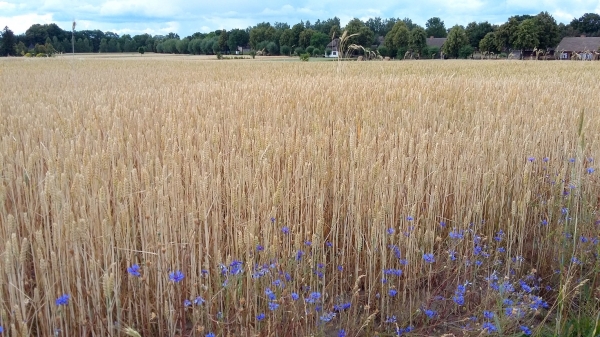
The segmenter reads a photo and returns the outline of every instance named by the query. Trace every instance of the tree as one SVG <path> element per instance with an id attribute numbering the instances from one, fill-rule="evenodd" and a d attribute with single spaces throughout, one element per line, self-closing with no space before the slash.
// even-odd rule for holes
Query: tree
<path id="1" fill-rule="evenodd" d="M 310 45 L 319 48 L 325 48 L 330 41 L 331 41 L 330 37 L 325 34 L 321 32 L 316 32 L 311 36 Z"/>
<path id="2" fill-rule="evenodd" d="M 142 56 L 145 52 L 145 47 L 141 46 L 143 47 L 139 47 L 138 50 L 138 54 L 139 52 Z"/>
<path id="3" fill-rule="evenodd" d="M 456 26 L 452 27 L 445 42 L 443 46 L 443 52 L 447 55 L 451 57 L 459 57 L 459 53 L 463 47 L 469 45 L 469 40 L 467 36 L 463 27 L 458 25 L 454 25 Z"/>
<path id="4" fill-rule="evenodd" d="M 580 32 L 589 36 L 600 36 L 600 14 L 594 13 L 586 13 L 578 19 L 573 19 L 570 24 L 572 27 Z"/>
<path id="5" fill-rule="evenodd" d="M 184 54 L 188 53 L 188 50 L 189 40 L 186 38 L 179 40 L 172 40 L 175 41 L 175 45 L 176 51 L 180 54 Z"/>
<path id="6" fill-rule="evenodd" d="M 547 12 L 541 12 L 533 18 L 534 21 L 538 29 L 538 39 L 539 43 L 537 47 L 542 49 L 555 48 L 558 44 L 560 42 L 559 37 L 559 33 L 558 26 L 555 19 Z"/>
<path id="7" fill-rule="evenodd" d="M 389 57 L 395 57 L 400 47 L 408 47 L 409 41 L 409 31 L 404 22 L 402 21 L 397 21 L 394 25 L 392 29 L 385 37 L 384 46 L 388 49 Z M 404 55 L 399 55 L 397 56 L 401 57 Z"/>
<path id="8" fill-rule="evenodd" d="M 300 34 L 305 30 L 304 24 L 303 23 L 299 23 L 292 26 L 291 30 L 292 34 L 292 40 L 290 45 L 299 45 Z"/>
<path id="9" fill-rule="evenodd" d="M 109 48 L 108 41 L 106 38 L 102 38 L 99 47 L 99 52 L 101 53 L 105 53 L 109 52 Z"/>
<path id="10" fill-rule="evenodd" d="M 301 32 L 299 38 L 298 45 L 303 47 L 304 48 L 308 47 L 310 44 L 312 36 L 313 35 L 317 32 L 311 29 L 305 29 L 305 30 Z"/>
<path id="11" fill-rule="evenodd" d="M 242 47 L 248 44 L 249 39 L 249 35 L 246 31 L 239 29 L 234 29 L 230 31 L 228 41 L 228 46 L 230 51 L 238 50 L 237 49 L 238 47 Z"/>
<path id="12" fill-rule="evenodd" d="M 515 39 L 514 44 L 515 47 L 522 50 L 529 49 L 533 49 L 539 45 L 539 41 L 538 37 L 539 31 L 535 19 L 527 19 L 520 23 L 517 30 Z"/>
<path id="13" fill-rule="evenodd" d="M 410 31 L 409 36 L 409 48 L 414 52 L 422 53 L 423 50 L 426 46 L 426 41 L 427 37 L 426 30 L 421 27 L 417 26 L 412 30 Z"/>
<path id="14" fill-rule="evenodd" d="M 281 54 L 283 55 L 290 56 L 291 50 L 290 46 L 284 45 L 282 45 L 280 49 Z"/>
<path id="15" fill-rule="evenodd" d="M 486 21 L 487 22 L 482 22 L 478 23 L 474 22 L 469 23 L 465 29 L 465 33 L 466 33 L 469 40 L 470 45 L 474 48 L 478 48 L 481 40 L 489 33 L 494 31 L 493 27 L 490 23 Z"/>
<path id="16" fill-rule="evenodd" d="M 222 30 L 219 35 L 218 42 L 220 51 L 226 51 L 228 47 L 228 35 L 226 31 L 227 30 Z"/>
<path id="17" fill-rule="evenodd" d="M 479 45 L 479 50 L 484 53 L 488 53 L 492 52 L 496 53 L 499 51 L 498 48 L 498 44 L 496 40 L 496 34 L 493 32 L 488 32 L 480 42 Z"/>
<path id="18" fill-rule="evenodd" d="M 16 55 L 16 49 L 15 47 L 16 41 L 14 33 L 6 26 L 2 31 L 1 36 L 0 56 L 12 56 Z"/>
<path id="19" fill-rule="evenodd" d="M 374 32 L 376 36 L 384 36 L 385 34 L 385 24 L 381 17 L 377 17 L 375 18 L 369 18 L 365 23 L 366 26 Z"/>
<path id="20" fill-rule="evenodd" d="M 352 44 L 356 44 L 365 47 L 369 47 L 372 45 L 375 38 L 374 32 L 369 29 L 360 19 L 354 18 L 353 20 L 349 21 L 345 28 L 348 34 L 349 35 L 358 34 L 348 39 L 348 45 Z"/>
<path id="21" fill-rule="evenodd" d="M 447 37 L 448 34 L 445 27 L 444 22 L 438 17 L 433 17 L 426 21 L 426 32 L 428 37 L 432 36 L 436 38 L 442 38 Z"/>
<path id="22" fill-rule="evenodd" d="M 258 47 L 259 42 L 274 41 L 276 33 L 276 30 L 267 22 L 263 22 L 250 29 L 249 36 L 249 42 L 252 48 L 256 50 L 260 50 Z"/>
<path id="23" fill-rule="evenodd" d="M 510 49 L 514 46 L 514 42 L 516 38 L 518 29 L 520 22 L 516 16 L 514 16 L 509 18 L 507 22 L 503 24 L 497 29 L 496 34 L 497 47 L 499 51 L 502 51 Z"/>
<path id="24" fill-rule="evenodd" d="M 275 55 L 279 54 L 279 49 L 278 45 L 274 42 L 270 41 L 266 46 L 266 50 L 268 51 L 269 55 Z"/>
<path id="25" fill-rule="evenodd" d="M 409 30 L 410 31 L 412 31 L 414 28 L 419 27 L 417 24 L 413 23 L 412 19 L 405 17 L 407 18 L 402 19 L 406 26 Z"/>

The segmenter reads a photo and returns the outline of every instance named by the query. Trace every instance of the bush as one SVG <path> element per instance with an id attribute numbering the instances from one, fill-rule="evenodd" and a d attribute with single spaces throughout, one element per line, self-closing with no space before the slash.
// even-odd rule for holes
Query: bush
<path id="1" fill-rule="evenodd" d="M 32 57 L 32 54 L 31 53 L 27 53 L 23 56 L 28 57 Z"/>
<path id="2" fill-rule="evenodd" d="M 251 50 L 249 53 L 249 55 L 253 58 L 251 59 L 255 59 L 256 53 L 256 51 L 255 50 Z"/>
<path id="3" fill-rule="evenodd" d="M 331 55 L 332 50 L 330 48 L 326 48 L 325 51 L 325 56 L 327 56 Z"/>
<path id="4" fill-rule="evenodd" d="M 310 55 L 311 54 L 305 53 L 304 53 L 299 55 L 300 60 L 305 62 L 309 61 Z"/>
<path id="5" fill-rule="evenodd" d="M 46 54 L 44 53 L 39 53 L 35 56 L 38 57 L 46 57 Z"/>
<path id="6" fill-rule="evenodd" d="M 501 53 L 497 56 L 500 58 L 507 58 L 508 55 L 507 54 L 503 52 L 504 53 Z"/>
<path id="7" fill-rule="evenodd" d="M 221 52 L 217 52 L 216 55 L 218 60 L 219 58 L 219 60 L 223 59 L 223 56 Z"/>
<path id="8" fill-rule="evenodd" d="M 436 47 L 427 47 L 426 50 L 427 58 L 438 58 L 440 55 L 440 48 Z"/>
<path id="9" fill-rule="evenodd" d="M 271 55 L 275 55 L 279 54 L 279 46 L 274 42 L 269 42 L 266 47 L 266 49 L 270 56 Z"/>
<path id="10" fill-rule="evenodd" d="M 467 59 L 468 58 L 474 53 L 474 49 L 472 46 L 468 45 L 466 46 L 464 46 L 459 49 L 459 58 Z"/>
<path id="11" fill-rule="evenodd" d="M 305 52 L 309 54 L 309 55 L 313 55 L 313 50 L 314 52 L 315 47 L 311 46 L 308 46 L 305 50 Z"/>
<path id="12" fill-rule="evenodd" d="M 381 45 L 378 49 L 379 54 L 384 57 L 386 57 L 390 56 L 389 53 L 389 49 L 385 46 Z"/>
<path id="13" fill-rule="evenodd" d="M 318 48 L 314 48 L 313 51 L 312 55 L 315 56 L 321 56 L 323 55 L 323 51 L 322 50 Z"/>
<path id="14" fill-rule="evenodd" d="M 296 47 L 294 51 L 295 55 L 299 56 L 305 52 L 303 48 L 301 47 Z"/>
<path id="15" fill-rule="evenodd" d="M 280 51 L 282 55 L 284 55 L 289 56 L 291 52 L 291 48 L 289 46 L 285 45 L 283 46 L 281 46 Z"/>
<path id="16" fill-rule="evenodd" d="M 405 58 L 404 57 L 409 48 L 405 47 L 400 47 L 397 52 L 396 57 L 401 60 Z"/>
<path id="17" fill-rule="evenodd" d="M 139 47 L 138 50 L 138 54 L 139 52 L 142 56 L 145 52 L 145 47 Z"/>

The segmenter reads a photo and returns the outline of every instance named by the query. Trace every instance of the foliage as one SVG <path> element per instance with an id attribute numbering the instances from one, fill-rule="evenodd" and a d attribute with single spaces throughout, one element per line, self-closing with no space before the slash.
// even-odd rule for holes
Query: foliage
<path id="1" fill-rule="evenodd" d="M 290 55 L 291 51 L 291 48 L 288 46 L 286 45 L 282 45 L 280 49 L 281 55 L 292 56 Z"/>
<path id="2" fill-rule="evenodd" d="M 217 59 L 219 60 L 223 59 L 223 56 L 221 52 L 217 52 L 216 55 Z"/>
<path id="3" fill-rule="evenodd" d="M 539 45 L 539 38 L 538 40 L 539 29 L 536 23 L 535 19 L 527 19 L 520 23 L 517 30 L 516 35 L 514 42 L 515 48 L 520 49 L 533 49 Z"/>
<path id="4" fill-rule="evenodd" d="M 573 28 L 583 34 L 585 34 L 588 36 L 600 36 L 600 13 L 584 13 L 581 17 L 573 19 L 570 24 Z"/>
<path id="5" fill-rule="evenodd" d="M 319 48 L 314 48 L 312 54 L 312 56 L 323 56 L 323 50 Z"/>
<path id="6" fill-rule="evenodd" d="M 305 50 L 306 53 L 310 55 L 313 55 L 313 50 L 314 52 L 315 47 L 311 46 L 308 46 Z"/>
<path id="7" fill-rule="evenodd" d="M 514 16 L 509 18 L 507 22 L 503 24 L 497 29 L 496 34 L 496 38 L 497 46 L 498 50 L 502 51 L 512 49 L 514 45 L 515 40 L 520 22 L 517 17 Z"/>
<path id="8" fill-rule="evenodd" d="M 301 61 L 309 61 L 310 55 L 309 53 L 302 53 L 304 54 L 300 54 L 299 57 Z"/>
<path id="9" fill-rule="evenodd" d="M 474 53 L 475 49 L 470 45 L 464 45 L 466 46 L 462 46 L 459 51 L 459 58 L 466 59 L 470 57 Z"/>
<path id="10" fill-rule="evenodd" d="M 310 45 L 317 48 L 325 48 L 329 43 L 331 40 L 328 35 L 320 32 L 316 32 L 311 36 Z"/>
<path id="11" fill-rule="evenodd" d="M 417 26 L 409 32 L 409 48 L 414 52 L 422 53 L 424 49 L 426 46 L 426 41 L 427 37 L 426 32 L 422 27 Z"/>
<path id="12" fill-rule="evenodd" d="M 493 27 L 488 21 L 478 23 L 474 22 L 469 23 L 465 29 L 465 32 L 469 40 L 470 45 L 474 48 L 479 48 L 480 41 L 489 33 L 494 31 Z"/>
<path id="13" fill-rule="evenodd" d="M 492 52 L 496 53 L 499 52 L 498 47 L 497 38 L 496 40 L 496 35 L 494 32 L 490 32 L 485 35 L 485 37 L 480 41 L 479 46 L 479 50 L 482 52 Z"/>
<path id="14" fill-rule="evenodd" d="M 145 47 L 141 46 L 143 47 L 139 47 L 138 49 L 138 53 L 142 55 L 145 53 Z"/>
<path id="15" fill-rule="evenodd" d="M 440 56 L 440 48 L 432 46 L 424 49 L 424 53 L 423 58 L 431 58 L 429 59 L 439 58 Z"/>
<path id="16" fill-rule="evenodd" d="M 458 25 L 451 28 L 446 41 L 443 46 L 443 51 L 447 56 L 455 58 L 459 57 L 459 53 L 463 47 L 469 45 L 469 40 L 467 36 L 463 27 Z"/>
<path id="17" fill-rule="evenodd" d="M 559 38 L 559 33 L 558 26 L 555 19 L 547 12 L 541 12 L 533 18 L 535 24 L 537 28 L 538 34 L 537 33 L 538 44 L 536 44 L 536 47 L 543 49 L 553 48 L 557 46 L 560 41 Z"/>
<path id="18" fill-rule="evenodd" d="M 397 55 L 398 48 L 408 49 L 409 39 L 410 34 L 408 29 L 403 21 L 397 21 L 390 32 L 386 36 L 384 42 L 384 46 L 388 48 L 390 58 L 391 57 L 395 57 L 402 58 L 405 54 Z"/>
<path id="19" fill-rule="evenodd" d="M 427 37 L 431 37 L 432 36 L 436 38 L 442 38 L 447 37 L 448 33 L 447 34 L 446 28 L 443 21 L 438 17 L 433 17 L 426 21 L 426 29 Z"/>
<path id="20" fill-rule="evenodd" d="M 255 50 L 251 50 L 249 53 L 249 55 L 253 58 L 251 59 L 255 59 L 256 55 L 256 51 Z"/>
<path id="21" fill-rule="evenodd" d="M 1 35 L 0 42 L 0 56 L 14 56 L 17 54 L 16 49 L 16 41 L 14 33 L 6 25 L 0 34 Z"/>
<path id="22" fill-rule="evenodd" d="M 245 30 L 239 29 L 234 29 L 229 32 L 228 36 L 228 40 L 227 42 L 229 50 L 232 51 L 237 50 L 237 47 L 243 47 L 247 45 L 249 41 L 249 35 Z"/>
<path id="23" fill-rule="evenodd" d="M 278 55 L 279 53 L 279 48 L 277 44 L 275 42 L 271 41 L 270 42 L 269 41 L 265 47 L 270 56 L 271 55 Z"/>
<path id="24" fill-rule="evenodd" d="M 188 51 L 189 40 L 186 38 L 176 41 L 176 47 L 177 53 L 182 54 L 186 54 L 190 51 Z"/>
<path id="25" fill-rule="evenodd" d="M 348 45 L 354 44 L 359 45 L 365 47 L 370 47 L 373 43 L 375 39 L 374 32 L 369 29 L 361 20 L 355 18 L 350 20 L 346 26 L 345 29 L 349 37 L 348 41 Z M 355 36 L 351 36 L 355 34 Z"/>
<path id="26" fill-rule="evenodd" d="M 390 55 L 388 47 L 387 47 L 384 45 L 383 45 L 378 48 L 378 50 L 379 54 L 384 57 L 389 57 Z"/>
<path id="27" fill-rule="evenodd" d="M 300 34 L 299 38 L 298 45 L 304 48 L 306 48 L 311 45 L 311 40 L 313 35 L 317 32 L 311 29 L 304 29 Z"/>
<path id="28" fill-rule="evenodd" d="M 228 46 L 228 35 L 226 31 L 227 30 L 221 30 L 221 33 L 219 34 L 218 41 L 218 47 L 220 51 L 227 51 L 229 47 Z"/>
<path id="29" fill-rule="evenodd" d="M 298 56 L 304 53 L 305 52 L 304 48 L 300 47 L 296 47 L 294 50 L 294 54 L 297 56 Z"/>

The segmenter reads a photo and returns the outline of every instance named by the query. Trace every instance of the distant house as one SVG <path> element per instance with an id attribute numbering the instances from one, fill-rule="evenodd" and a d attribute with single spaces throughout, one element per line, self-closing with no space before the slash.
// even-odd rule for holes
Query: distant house
<path id="1" fill-rule="evenodd" d="M 441 50 L 443 46 L 447 39 L 448 38 L 436 38 L 432 36 L 426 39 L 426 43 L 427 47 L 435 47 L 440 49 Z"/>
<path id="2" fill-rule="evenodd" d="M 587 37 L 583 35 L 579 37 L 564 37 L 556 49 L 557 53 L 557 58 L 561 60 L 568 60 L 572 59 L 583 60 L 599 60 L 600 42 L 600 37 Z"/>
<path id="3" fill-rule="evenodd" d="M 325 57 L 328 57 L 335 58 L 339 57 L 340 52 L 339 47 L 339 40 L 340 39 L 336 38 L 331 41 L 331 42 L 327 44 L 326 49 Z M 331 52 L 328 56 L 327 54 L 327 50 L 331 50 Z"/>

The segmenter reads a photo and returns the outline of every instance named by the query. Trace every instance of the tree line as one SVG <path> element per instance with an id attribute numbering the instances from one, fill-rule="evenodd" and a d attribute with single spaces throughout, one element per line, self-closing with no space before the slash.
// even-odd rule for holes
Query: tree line
<path id="1" fill-rule="evenodd" d="M 287 55 L 308 53 L 314 55 L 321 55 L 328 52 L 327 46 L 333 37 L 339 37 L 344 31 L 353 36 L 346 42 L 362 46 L 368 50 L 377 50 L 381 56 L 402 57 L 407 51 L 429 55 L 440 51 L 427 46 L 426 40 L 430 37 L 447 38 L 442 52 L 451 57 L 459 57 L 472 54 L 476 50 L 488 53 L 496 53 L 533 48 L 544 49 L 554 48 L 563 37 L 584 35 L 589 36 L 600 36 L 600 15 L 588 12 L 579 18 L 575 18 L 568 24 L 558 23 L 547 11 L 534 15 L 515 15 L 499 26 L 486 22 L 474 22 L 447 28 L 440 17 L 429 18 L 423 28 L 408 18 L 371 18 L 365 21 L 355 18 L 342 27 L 338 17 L 313 22 L 303 21 L 292 26 L 279 22 L 274 23 L 264 22 L 245 29 L 218 30 L 208 33 L 198 32 L 184 38 L 174 33 L 152 36 L 148 34 L 135 35 L 89 30 L 66 31 L 54 24 L 33 24 L 24 34 L 16 35 L 7 27 L 2 31 L 0 41 L 0 55 L 49 55 L 55 53 L 94 53 L 149 52 L 179 54 L 199 54 L 236 53 L 240 48 L 258 51 L 268 55 Z"/>

